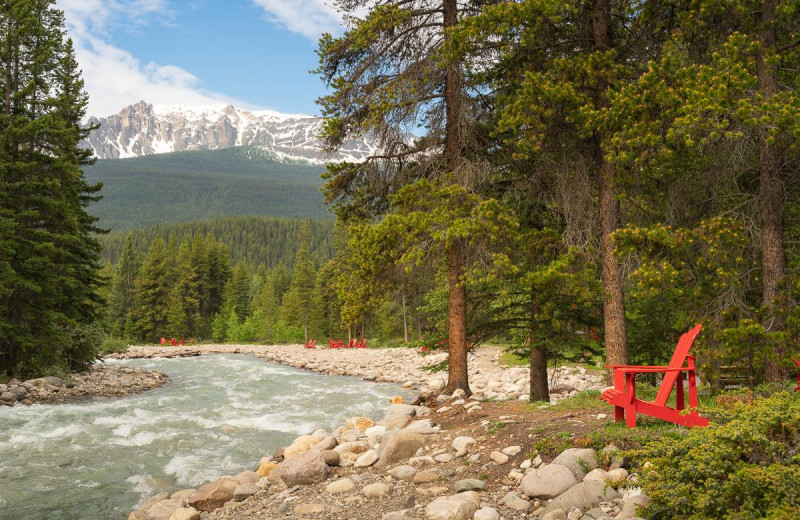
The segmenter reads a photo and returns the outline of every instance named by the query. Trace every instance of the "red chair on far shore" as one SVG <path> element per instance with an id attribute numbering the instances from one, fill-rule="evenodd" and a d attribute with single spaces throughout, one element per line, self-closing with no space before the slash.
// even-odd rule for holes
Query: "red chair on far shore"
<path id="1" fill-rule="evenodd" d="M 316 347 L 316 341 L 315 339 L 311 339 L 304 344 L 304 348 L 313 349 L 317 348 Z"/>
<path id="2" fill-rule="evenodd" d="M 797 386 L 794 390 L 794 392 L 796 392 L 800 391 L 800 373 L 798 373 L 797 376 Z M 794 363 L 800 368 L 800 361 L 797 361 L 799 360 L 793 358 Z"/>
<path id="3" fill-rule="evenodd" d="M 333 349 L 334 348 L 343 348 L 343 341 L 341 340 L 335 341 L 331 338 L 329 338 L 329 348 Z"/>

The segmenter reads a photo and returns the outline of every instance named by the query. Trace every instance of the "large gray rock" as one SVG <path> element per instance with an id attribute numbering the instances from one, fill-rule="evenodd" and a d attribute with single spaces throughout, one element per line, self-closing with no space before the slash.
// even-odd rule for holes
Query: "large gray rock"
<path id="1" fill-rule="evenodd" d="M 414 406 L 406 404 L 391 404 L 387 410 L 386 415 L 380 423 L 389 429 L 396 428 L 404 428 L 412 419 L 416 413 L 416 409 Z"/>
<path id="2" fill-rule="evenodd" d="M 200 520 L 201 516 L 197 510 L 190 508 L 178 508 L 173 513 L 168 520 Z"/>
<path id="3" fill-rule="evenodd" d="M 455 492 L 474 491 L 486 489 L 487 485 L 483 480 L 477 479 L 465 479 L 457 481 L 454 485 Z"/>
<path id="4" fill-rule="evenodd" d="M 650 502 L 649 496 L 645 495 L 638 495 L 636 496 L 630 497 L 624 501 L 623 506 L 616 518 L 619 520 L 630 520 L 636 518 L 638 515 L 638 509 L 643 508 L 648 506 Z"/>
<path id="5" fill-rule="evenodd" d="M 527 511 L 531 506 L 530 502 L 522 498 L 513 491 L 509 491 L 500 501 L 500 503 L 514 510 L 519 511 Z"/>
<path id="6" fill-rule="evenodd" d="M 331 450 L 337 446 L 337 442 L 335 437 L 328 435 L 313 446 L 313 449 L 321 451 Z"/>
<path id="7" fill-rule="evenodd" d="M 480 500 L 476 491 L 468 491 L 450 496 L 438 497 L 425 508 L 426 517 L 430 520 L 472 520 L 474 514 L 478 509 L 480 505 Z"/>
<path id="8" fill-rule="evenodd" d="M 312 450 L 286 459 L 279 464 L 278 469 L 280 473 L 280 477 L 287 486 L 316 484 L 325 480 L 329 473 L 329 468 L 325 462 L 324 457 L 320 451 Z"/>
<path id="9" fill-rule="evenodd" d="M 542 467 L 530 473 L 524 477 L 520 484 L 520 490 L 529 497 L 534 498 L 550 499 L 559 495 L 574 486 L 578 481 L 572 471 L 565 466 L 553 463 Z"/>
<path id="10" fill-rule="evenodd" d="M 255 483 L 249 482 L 250 483 L 240 484 L 235 488 L 234 492 L 233 501 L 240 502 L 258 493 L 260 489 Z"/>
<path id="11" fill-rule="evenodd" d="M 188 498 L 188 505 L 200 511 L 210 512 L 220 507 L 225 503 L 233 499 L 234 493 L 239 483 L 235 478 L 229 477 L 224 477 L 212 482 L 204 485 L 198 488 L 196 492 Z"/>
<path id="12" fill-rule="evenodd" d="M 384 434 L 379 453 L 379 459 L 375 465 L 377 467 L 384 467 L 393 463 L 411 458 L 424 443 L 424 436 L 417 433 L 403 430 L 398 431 L 391 431 Z"/>
<path id="13" fill-rule="evenodd" d="M 587 510 L 597 506 L 602 502 L 607 502 L 615 499 L 619 497 L 618 493 L 612 488 L 608 486 L 603 482 L 592 480 L 587 480 L 572 487 L 557 497 L 550 501 L 542 512 L 540 516 L 544 516 L 547 513 L 556 509 L 561 509 L 569 512 L 572 508 L 576 507 L 582 510 Z"/>
<path id="14" fill-rule="evenodd" d="M 598 467 L 597 452 L 593 449 L 569 448 L 556 457 L 552 462 L 554 464 L 559 464 L 570 469 L 578 480 L 582 480 L 584 476 L 592 470 Z"/>
<path id="15" fill-rule="evenodd" d="M 0 400 L 8 402 L 16 402 L 18 397 L 15 393 L 7 391 L 0 393 Z"/>

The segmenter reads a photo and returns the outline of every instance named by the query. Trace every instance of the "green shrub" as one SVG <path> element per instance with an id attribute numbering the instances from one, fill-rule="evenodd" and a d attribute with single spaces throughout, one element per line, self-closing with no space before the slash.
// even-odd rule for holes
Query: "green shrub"
<path id="1" fill-rule="evenodd" d="M 645 513 L 650 519 L 720 520 L 781 519 L 800 518 L 800 400 L 800 395 L 781 392 L 769 397 L 758 397 L 751 404 L 731 401 L 729 409 L 718 411 L 721 424 L 712 424 L 705 428 L 695 428 L 679 439 L 660 439 L 633 453 L 637 460 L 651 462 L 641 469 L 641 484 L 653 501 Z"/>

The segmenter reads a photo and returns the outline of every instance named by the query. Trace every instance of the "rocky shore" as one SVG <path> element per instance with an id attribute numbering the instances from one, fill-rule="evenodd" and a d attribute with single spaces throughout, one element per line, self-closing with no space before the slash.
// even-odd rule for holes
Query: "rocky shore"
<path id="1" fill-rule="evenodd" d="M 430 373 L 423 368 L 444 361 L 446 354 L 440 353 L 425 355 L 414 349 L 397 348 L 393 349 L 331 349 L 325 348 L 307 349 L 300 345 L 277 346 L 245 345 L 197 345 L 180 347 L 130 346 L 126 352 L 109 356 L 118 359 L 194 356 L 211 353 L 249 353 L 268 361 L 326 374 L 351 376 L 371 381 L 396 383 L 408 388 L 415 388 L 423 395 L 433 394 L 445 386 L 447 372 Z M 468 359 L 471 389 L 476 400 L 528 400 L 530 372 L 528 367 L 505 367 L 498 364 L 502 348 L 482 347 L 470 354 Z M 600 390 L 605 388 L 603 372 L 565 366 L 549 370 L 549 378 L 551 385 L 551 403 L 585 390 Z"/>
<path id="2" fill-rule="evenodd" d="M 66 379 L 50 376 L 23 381 L 13 379 L 5 384 L 0 384 L 0 406 L 11 406 L 15 404 L 31 405 L 37 403 L 53 403 L 64 402 L 69 400 L 124 396 L 139 393 L 162 386 L 168 382 L 168 377 L 160 372 L 137 368 L 99 363 L 91 366 L 86 372 L 73 373 Z"/>
<path id="3" fill-rule="evenodd" d="M 483 403 L 458 395 L 441 397 L 428 405 L 389 404 L 385 417 L 376 423 L 365 417 L 353 417 L 333 432 L 318 430 L 302 436 L 235 476 L 225 476 L 198 488 L 156 495 L 130 514 L 128 520 L 253 520 L 260 519 L 393 520 L 507 520 L 528 518 L 542 520 L 615 520 L 636 519 L 636 508 L 649 502 L 625 467 L 625 462 L 613 445 L 602 449 L 568 448 L 550 460 L 535 448 L 536 433 L 559 421 L 580 424 L 577 430 L 597 428 L 603 419 L 579 414 L 542 412 L 540 427 L 531 428 L 532 413 L 520 403 Z M 500 411 L 515 413 L 498 417 Z"/>

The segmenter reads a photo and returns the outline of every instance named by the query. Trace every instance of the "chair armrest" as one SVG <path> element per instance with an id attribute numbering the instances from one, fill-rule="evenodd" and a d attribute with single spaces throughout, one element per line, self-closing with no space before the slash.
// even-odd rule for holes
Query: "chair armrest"
<path id="1" fill-rule="evenodd" d="M 688 367 L 651 366 L 637 366 L 615 365 L 608 365 L 605 367 L 624 373 L 652 373 L 673 372 L 688 371 L 695 370 Z"/>

